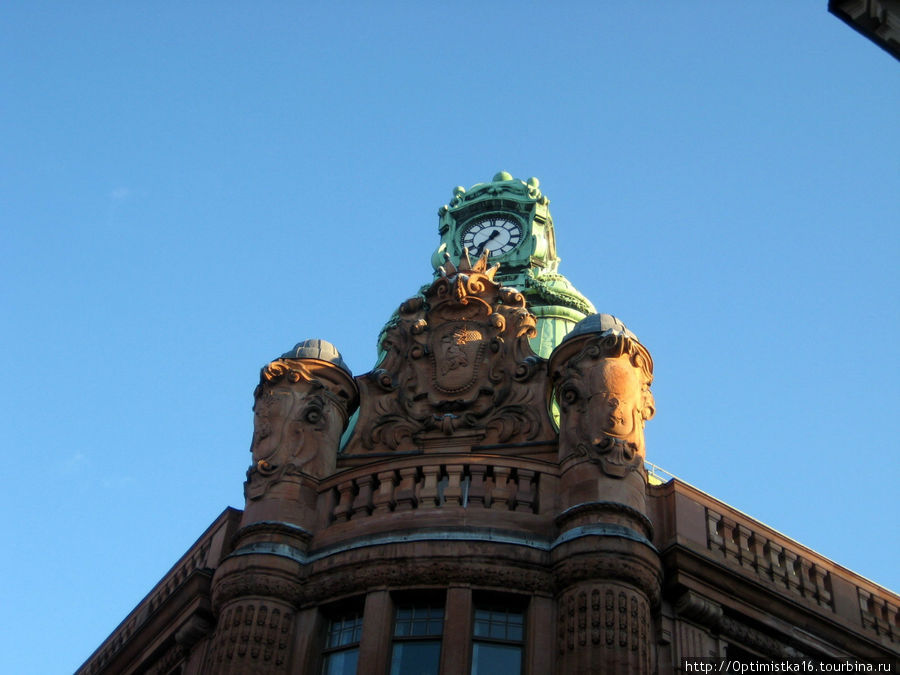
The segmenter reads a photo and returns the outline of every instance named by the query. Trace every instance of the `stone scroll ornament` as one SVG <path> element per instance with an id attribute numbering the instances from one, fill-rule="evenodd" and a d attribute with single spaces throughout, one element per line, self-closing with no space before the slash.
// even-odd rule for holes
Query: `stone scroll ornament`
<path id="1" fill-rule="evenodd" d="M 527 341 L 536 334 L 536 319 L 526 308 L 526 300 L 516 289 L 504 287 L 493 280 L 500 265 L 487 268 L 487 250 L 473 265 L 464 249 L 457 266 L 447 256 L 439 277 L 420 295 L 405 301 L 383 334 L 382 345 L 385 355 L 377 369 L 359 379 L 363 402 L 355 434 L 364 451 L 408 450 L 460 434 L 469 435 L 479 443 L 509 443 L 554 436 L 552 425 L 542 402 L 546 376 L 545 361 L 536 356 Z"/>
<path id="2" fill-rule="evenodd" d="M 325 341 L 308 341 L 300 344 L 292 351 L 262 367 L 259 384 L 254 393 L 254 430 L 251 446 L 252 464 L 247 473 L 246 494 L 248 499 L 259 499 L 271 485 L 287 476 L 307 475 L 316 478 L 326 477 L 334 472 L 339 439 L 358 400 L 355 383 L 338 355 L 338 363 L 312 358 L 284 358 L 294 354 L 302 356 L 314 347 L 316 355 L 329 348 L 338 353 Z"/>
<path id="3" fill-rule="evenodd" d="M 597 314 L 589 317 L 578 324 L 551 356 L 551 370 L 555 395 L 561 409 L 560 450 L 563 458 L 570 453 L 587 458 L 600 465 L 604 473 L 616 477 L 624 477 L 629 471 L 641 469 L 645 456 L 644 423 L 655 415 L 655 403 L 650 388 L 653 376 L 653 363 L 649 352 L 619 320 L 609 315 Z"/>

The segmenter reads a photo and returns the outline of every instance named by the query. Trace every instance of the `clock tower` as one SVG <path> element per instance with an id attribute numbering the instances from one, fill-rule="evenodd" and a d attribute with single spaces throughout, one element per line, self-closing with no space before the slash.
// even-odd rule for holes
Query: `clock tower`
<path id="1" fill-rule="evenodd" d="M 467 190 L 461 186 L 454 189 L 451 201 L 438 210 L 440 243 L 431 258 L 437 275 L 448 254 L 453 261 L 459 259 L 465 249 L 474 260 L 488 251 L 490 261 L 500 266 L 495 278 L 502 285 L 515 288 L 525 296 L 528 308 L 537 317 L 537 336 L 530 341 L 536 353 L 545 358 L 577 322 L 596 311 L 593 306 L 558 270 L 560 260 L 557 254 L 553 221 L 549 209 L 549 199 L 541 193 L 538 179 L 533 177 L 525 181 L 517 179 L 503 170 L 487 183 L 478 183 Z"/>

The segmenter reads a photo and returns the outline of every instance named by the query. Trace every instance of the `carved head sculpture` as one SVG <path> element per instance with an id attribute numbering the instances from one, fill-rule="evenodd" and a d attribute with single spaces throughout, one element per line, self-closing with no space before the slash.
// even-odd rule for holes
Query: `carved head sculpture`
<path id="1" fill-rule="evenodd" d="M 652 381 L 652 360 L 649 353 L 620 321 L 609 315 L 593 315 L 578 324 L 550 357 L 554 391 L 561 409 L 560 450 L 564 457 L 571 453 L 586 457 L 600 464 L 605 472 L 619 477 L 642 464 L 645 453 L 643 428 L 645 421 L 653 417 L 656 407 L 649 387 Z"/>
<path id="2" fill-rule="evenodd" d="M 285 475 L 302 473 L 316 477 L 326 476 L 334 470 L 340 437 L 358 400 L 356 385 L 333 346 L 321 341 L 308 341 L 299 344 L 290 352 L 266 365 L 261 371 L 260 382 L 254 393 L 254 430 L 251 448 L 253 463 L 248 473 L 248 497 L 255 498 L 261 496 L 269 484 Z M 336 359 L 322 360 L 324 344 L 336 355 Z"/>

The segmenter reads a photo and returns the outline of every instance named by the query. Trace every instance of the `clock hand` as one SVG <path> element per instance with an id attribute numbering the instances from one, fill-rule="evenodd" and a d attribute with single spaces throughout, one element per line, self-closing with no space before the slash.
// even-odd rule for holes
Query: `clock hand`
<path id="1" fill-rule="evenodd" d="M 494 229 L 484 241 L 479 244 L 474 254 L 476 256 L 480 256 L 483 252 L 488 243 L 490 243 L 501 232 L 497 229 Z"/>

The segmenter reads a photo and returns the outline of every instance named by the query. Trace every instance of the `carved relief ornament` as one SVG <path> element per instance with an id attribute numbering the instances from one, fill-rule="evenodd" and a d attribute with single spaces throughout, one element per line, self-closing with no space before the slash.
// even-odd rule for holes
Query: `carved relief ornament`
<path id="1" fill-rule="evenodd" d="M 326 362 L 309 359 L 279 358 L 262 368 L 259 383 L 254 393 L 254 431 L 251 445 L 252 463 L 247 475 L 246 494 L 249 499 L 259 499 L 269 486 L 286 475 L 306 474 L 319 478 L 329 475 L 334 471 L 339 439 L 358 400 L 355 382 L 342 368 Z"/>
<path id="2" fill-rule="evenodd" d="M 561 410 L 560 445 L 561 459 L 573 454 L 597 463 L 609 476 L 622 477 L 634 470 L 642 470 L 645 455 L 644 424 L 655 415 L 655 403 L 650 388 L 653 376 L 652 358 L 646 348 L 623 330 L 610 330 L 603 333 L 584 334 L 564 341 L 551 357 L 551 371 L 554 393 Z"/>
<path id="3" fill-rule="evenodd" d="M 361 378 L 362 404 L 355 434 L 364 451 L 407 450 L 422 446 L 432 439 L 466 433 L 483 443 L 502 443 L 548 438 L 555 436 L 543 401 L 546 378 L 545 361 L 535 355 L 527 340 L 536 334 L 536 318 L 526 309 L 525 298 L 515 289 L 501 286 L 493 280 L 499 265 L 487 269 L 487 251 L 473 266 L 464 250 L 457 267 L 447 258 L 440 277 L 421 295 L 405 301 L 383 335 L 384 358 L 376 370 Z"/>

